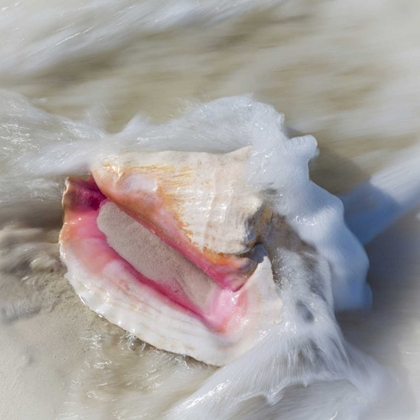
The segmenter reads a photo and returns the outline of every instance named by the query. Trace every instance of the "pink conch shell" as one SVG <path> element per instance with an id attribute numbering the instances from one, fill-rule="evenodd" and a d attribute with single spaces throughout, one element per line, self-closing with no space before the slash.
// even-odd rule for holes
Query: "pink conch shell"
<path id="1" fill-rule="evenodd" d="M 92 310 L 158 348 L 190 356 L 213 365 L 224 365 L 252 347 L 260 339 L 263 328 L 281 322 L 281 302 L 276 289 L 270 260 L 260 239 L 269 232 L 272 213 L 258 192 L 246 187 L 242 176 L 249 150 L 245 148 L 228 154 L 173 152 L 154 152 L 128 153 L 104 159 L 92 169 L 92 177 L 88 180 L 69 178 L 63 199 L 64 223 L 60 238 L 62 259 L 67 267 L 67 276 L 77 293 Z"/>

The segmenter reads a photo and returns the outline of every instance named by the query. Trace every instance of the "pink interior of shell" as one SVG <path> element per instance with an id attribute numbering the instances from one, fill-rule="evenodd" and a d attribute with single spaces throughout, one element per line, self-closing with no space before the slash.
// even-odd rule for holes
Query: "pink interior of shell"
<path id="1" fill-rule="evenodd" d="M 61 240 L 71 244 L 73 253 L 86 272 L 90 273 L 97 278 L 112 275 L 112 280 L 120 288 L 130 292 L 130 283 L 133 279 L 154 290 L 162 301 L 163 304 L 176 306 L 201 320 L 206 326 L 216 331 L 223 332 L 228 322 L 234 317 L 243 317 L 247 310 L 247 295 L 242 289 L 234 290 L 222 285 L 224 281 L 215 281 L 209 273 L 205 273 L 182 252 L 182 243 L 175 249 L 163 241 L 125 213 L 120 215 L 121 220 L 126 220 L 128 225 L 121 224 L 120 233 L 117 226 L 111 226 L 119 237 L 118 242 L 106 234 L 107 229 L 101 229 L 98 221 L 101 217 L 105 220 L 111 201 L 101 192 L 93 179 L 86 180 L 71 178 L 64 199 L 65 217 Z M 129 260 L 136 262 L 131 264 L 125 257 L 129 246 L 131 251 Z M 174 261 L 173 268 L 164 266 L 166 261 Z M 137 247 L 139 254 L 133 254 L 132 249 Z M 119 212 L 115 206 L 110 210 Z M 118 270 L 110 270 L 114 267 L 118 265 Z M 123 245 L 126 237 L 127 246 Z M 118 245 L 113 248 L 114 241 Z M 156 269 L 152 266 L 156 262 Z"/>

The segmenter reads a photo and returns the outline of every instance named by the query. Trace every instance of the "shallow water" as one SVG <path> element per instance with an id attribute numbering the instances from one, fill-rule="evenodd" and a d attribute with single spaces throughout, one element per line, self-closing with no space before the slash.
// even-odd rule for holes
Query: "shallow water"
<path id="1" fill-rule="evenodd" d="M 253 2 L 186 2 L 123 2 L 117 6 L 97 1 L 84 4 L 38 1 L 12 3 L 7 0 L 0 2 L 0 53 L 7 58 L 0 64 L 0 98 L 1 172 L 1 224 L 6 225 L 0 237 L 1 301 L 1 394 L 0 418 L 25 419 L 30 410 L 32 418 L 113 419 L 160 418 L 167 409 L 195 392 L 215 369 L 150 348 L 95 315 L 81 303 L 63 277 L 56 244 L 61 215 L 59 202 L 63 179 L 61 174 L 83 164 L 79 155 L 64 168 L 62 159 L 38 159 L 44 146 L 72 141 L 98 142 L 110 132 L 118 133 L 136 113 L 155 122 L 164 122 L 193 108 L 195 102 L 251 92 L 257 100 L 269 103 L 285 115 L 290 132 L 314 134 L 320 144 L 321 156 L 312 166 L 312 179 L 333 193 L 342 193 L 382 168 L 393 166 L 396 151 L 416 144 L 420 127 L 418 23 L 420 8 L 416 1 L 356 1 L 351 4 L 332 3 L 325 0 L 266 2 L 267 7 L 254 8 Z M 381 364 L 361 362 L 379 380 L 386 370 L 391 368 L 392 397 L 383 395 L 367 418 L 414 419 L 419 416 L 415 401 L 420 394 L 419 381 L 420 374 L 418 324 L 418 219 L 414 211 L 366 247 L 371 263 L 369 279 L 373 292 L 373 309 L 369 312 L 339 315 L 345 337 Z M 228 418 L 324 418 L 353 419 L 361 417 L 356 407 L 364 406 L 355 387 L 346 381 L 290 386 L 279 399 L 274 395 L 270 405 L 256 395 Z M 23 181 L 19 164 L 33 172 Z M 211 418 L 222 418 L 220 413 L 203 410 Z M 166 19 L 158 19 L 168 10 L 177 10 Z M 45 180 L 42 175 L 53 170 L 58 174 Z M 223 382 L 214 377 L 215 389 Z"/>

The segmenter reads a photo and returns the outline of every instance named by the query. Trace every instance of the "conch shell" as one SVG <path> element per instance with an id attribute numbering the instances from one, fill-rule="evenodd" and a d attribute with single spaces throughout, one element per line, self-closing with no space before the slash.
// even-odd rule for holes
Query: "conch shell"
<path id="1" fill-rule="evenodd" d="M 60 236 L 61 256 L 67 268 L 67 277 L 77 293 L 90 308 L 108 320 L 160 349 L 187 355 L 211 365 L 223 365 L 233 360 L 256 344 L 268 327 L 281 322 L 282 305 L 274 278 L 272 264 L 265 240 L 272 225 L 273 215 L 261 192 L 247 186 L 244 179 L 244 169 L 250 150 L 246 147 L 227 154 L 215 154 L 195 152 L 129 152 L 105 158 L 93 167 L 90 179 L 68 178 L 63 199 L 64 225 Z"/>

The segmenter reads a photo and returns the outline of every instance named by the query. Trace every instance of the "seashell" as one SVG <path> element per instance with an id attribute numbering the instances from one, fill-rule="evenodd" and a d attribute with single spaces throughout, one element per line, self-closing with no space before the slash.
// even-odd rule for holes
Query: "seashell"
<path id="1" fill-rule="evenodd" d="M 131 152 L 104 158 L 91 169 L 91 179 L 68 178 L 63 199 L 64 223 L 60 238 L 61 257 L 67 268 L 67 277 L 81 299 L 95 312 L 158 348 L 190 356 L 209 364 L 221 366 L 235 359 L 258 342 L 267 328 L 281 322 L 282 301 L 278 295 L 268 248 L 263 242 L 270 230 L 273 214 L 262 193 L 246 186 L 243 171 L 250 152 L 248 147 L 226 154 L 216 154 L 193 152 Z"/>

